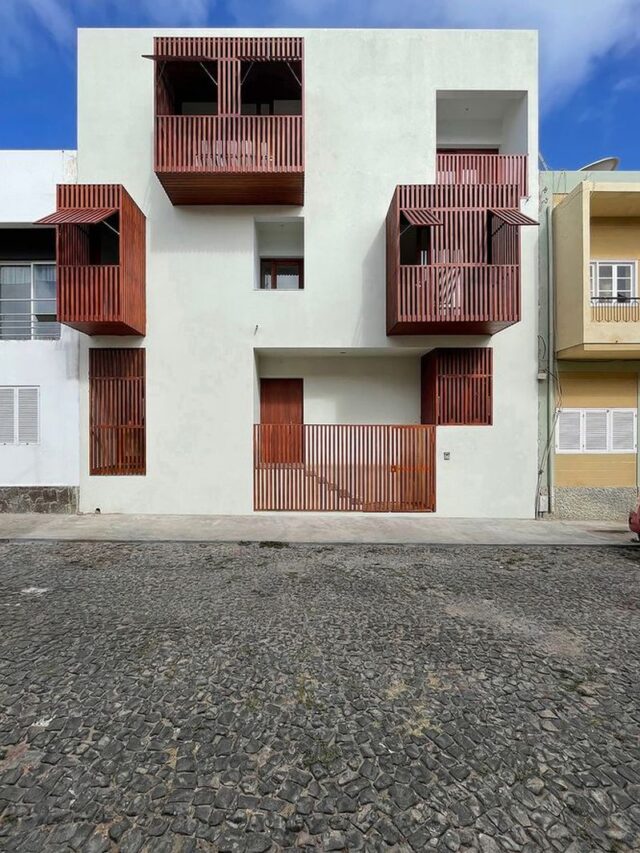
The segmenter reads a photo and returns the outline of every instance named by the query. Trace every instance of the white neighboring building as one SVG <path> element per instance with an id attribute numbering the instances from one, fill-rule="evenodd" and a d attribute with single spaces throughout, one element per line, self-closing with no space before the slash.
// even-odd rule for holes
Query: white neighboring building
<path id="1" fill-rule="evenodd" d="M 533 517 L 535 512 L 537 441 L 537 232 L 526 226 L 537 212 L 537 38 L 535 32 L 438 30 L 163 31 L 99 29 L 78 33 L 78 189 L 61 194 L 55 215 L 65 250 L 59 259 L 62 321 L 80 330 L 80 510 L 101 512 L 243 514 L 259 511 L 432 511 L 444 517 Z"/>
<path id="2" fill-rule="evenodd" d="M 32 225 L 34 221 L 50 211 L 55 202 L 56 184 L 76 182 L 76 156 L 74 151 L 42 150 L 38 151 L 0 151 L 0 350 L 0 511 L 70 512 L 76 510 L 79 478 L 78 424 L 79 410 L 79 333 L 55 322 L 55 228 Z"/>

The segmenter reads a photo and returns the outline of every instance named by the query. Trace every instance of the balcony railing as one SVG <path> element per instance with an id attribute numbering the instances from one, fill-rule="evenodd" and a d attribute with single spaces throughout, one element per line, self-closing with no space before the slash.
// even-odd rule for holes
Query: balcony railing
<path id="1" fill-rule="evenodd" d="M 521 196 L 525 197 L 527 193 L 527 155 L 437 153 L 437 184 L 468 185 L 511 185 L 519 187 Z"/>
<path id="2" fill-rule="evenodd" d="M 155 171 L 159 172 L 240 173 L 304 172 L 303 132 L 303 117 L 298 115 L 278 116 L 219 116 L 161 115 L 156 117 Z"/>
<path id="3" fill-rule="evenodd" d="M 640 320 L 640 297 L 627 297 L 615 296 L 613 297 L 591 296 L 591 320 L 598 322 L 636 322 Z"/>
<path id="4" fill-rule="evenodd" d="M 0 300 L 0 340 L 56 340 L 60 338 L 60 325 L 55 319 L 55 313 L 50 317 L 41 314 L 29 313 L 4 313 L 2 305 L 3 300 Z"/>
<path id="5" fill-rule="evenodd" d="M 465 264 L 438 264 L 429 266 L 411 265 L 400 266 L 397 299 L 397 324 L 484 324 L 504 327 L 518 321 L 520 315 L 519 267 L 514 265 Z"/>
<path id="6" fill-rule="evenodd" d="M 254 506 L 255 510 L 308 511 L 422 512 L 435 509 L 435 430 L 434 426 L 416 425 L 259 424 L 254 426 Z"/>
<path id="7" fill-rule="evenodd" d="M 59 285 L 58 318 L 61 322 L 72 325 L 76 323 L 102 323 L 119 322 L 121 315 L 120 282 L 120 267 L 116 265 L 88 265 L 84 266 L 58 266 Z"/>

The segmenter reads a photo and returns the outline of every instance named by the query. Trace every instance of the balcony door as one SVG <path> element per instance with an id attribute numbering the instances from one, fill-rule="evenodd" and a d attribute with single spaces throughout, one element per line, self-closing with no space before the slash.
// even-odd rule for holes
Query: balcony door
<path id="1" fill-rule="evenodd" d="M 299 378 L 282 378 L 262 379 L 260 381 L 260 423 L 266 427 L 262 431 L 261 454 L 261 462 L 268 463 L 303 464 L 303 380 Z"/>

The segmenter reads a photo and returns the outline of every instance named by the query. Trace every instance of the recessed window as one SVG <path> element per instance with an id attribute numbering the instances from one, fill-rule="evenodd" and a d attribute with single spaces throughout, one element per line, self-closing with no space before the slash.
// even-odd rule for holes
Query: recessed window
<path id="1" fill-rule="evenodd" d="M 56 320 L 56 264 L 46 263 L 9 263 L 0 265 L 0 340 L 58 339 L 60 335 L 60 327 Z"/>
<path id="2" fill-rule="evenodd" d="M 269 290 L 298 290 L 303 288 L 303 262 L 302 258 L 288 259 L 261 259 L 260 266 L 260 289 Z"/>
<path id="3" fill-rule="evenodd" d="M 568 408 L 559 410 L 556 431 L 556 452 L 561 453 L 635 453 L 637 446 L 636 438 L 637 432 L 637 410 L 630 408 L 608 409 L 589 409 Z"/>
<path id="4" fill-rule="evenodd" d="M 601 304 L 605 305 L 613 303 L 620 304 L 626 303 L 631 304 L 638 301 L 636 285 L 636 261 L 590 261 L 590 283 L 591 303 L 597 305 Z"/>
<path id="5" fill-rule="evenodd" d="M 0 386 L 0 445 L 39 444 L 39 388 L 24 386 Z"/>

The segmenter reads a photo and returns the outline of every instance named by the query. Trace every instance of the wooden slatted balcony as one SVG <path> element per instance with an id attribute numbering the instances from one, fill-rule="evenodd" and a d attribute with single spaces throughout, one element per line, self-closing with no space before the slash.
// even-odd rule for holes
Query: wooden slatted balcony
<path id="1" fill-rule="evenodd" d="M 386 219 L 387 335 L 464 334 L 492 334 L 520 321 L 520 230 L 523 225 L 538 224 L 519 210 L 522 187 L 517 184 L 476 184 L 471 181 L 469 163 L 459 167 L 459 175 L 469 181 L 461 184 L 401 185 L 396 188 Z M 488 159 L 495 164 L 473 177 L 526 181 L 526 157 L 502 157 L 505 162 L 498 168 L 496 155 L 468 155 L 461 162 Z M 447 174 L 456 175 L 455 168 L 461 155 L 439 155 Z"/>
<path id="2" fill-rule="evenodd" d="M 302 204 L 304 185 L 303 116 L 181 116 L 167 115 L 156 117 L 155 171 L 173 204 Z"/>
<path id="3" fill-rule="evenodd" d="M 400 266 L 394 301 L 394 322 L 390 334 L 493 334 L 519 321 L 520 317 L 520 278 L 518 265 L 458 264 Z"/>
<path id="4" fill-rule="evenodd" d="M 264 424 L 255 424 L 254 431 L 254 510 L 293 511 L 426 512 L 435 510 L 435 426 L 429 425 Z"/>
<path id="5" fill-rule="evenodd" d="M 475 153 L 470 154 L 438 152 L 436 161 L 437 183 L 441 185 L 467 186 L 472 185 L 501 186 L 516 186 L 520 198 L 527 196 L 527 168 L 528 160 L 526 155 L 511 155 Z"/>
<path id="6" fill-rule="evenodd" d="M 57 320 L 89 335 L 144 335 L 146 326 L 145 293 L 145 275 L 146 257 L 145 240 L 146 218 L 126 191 L 121 185 L 59 185 L 57 189 L 57 211 L 39 222 L 57 225 Z"/>
<path id="7" fill-rule="evenodd" d="M 155 63 L 155 126 L 154 169 L 173 205 L 218 204 L 273 204 L 302 205 L 304 198 L 304 110 L 303 39 L 298 37 L 237 38 L 217 37 L 160 37 L 155 39 L 153 59 Z"/>

